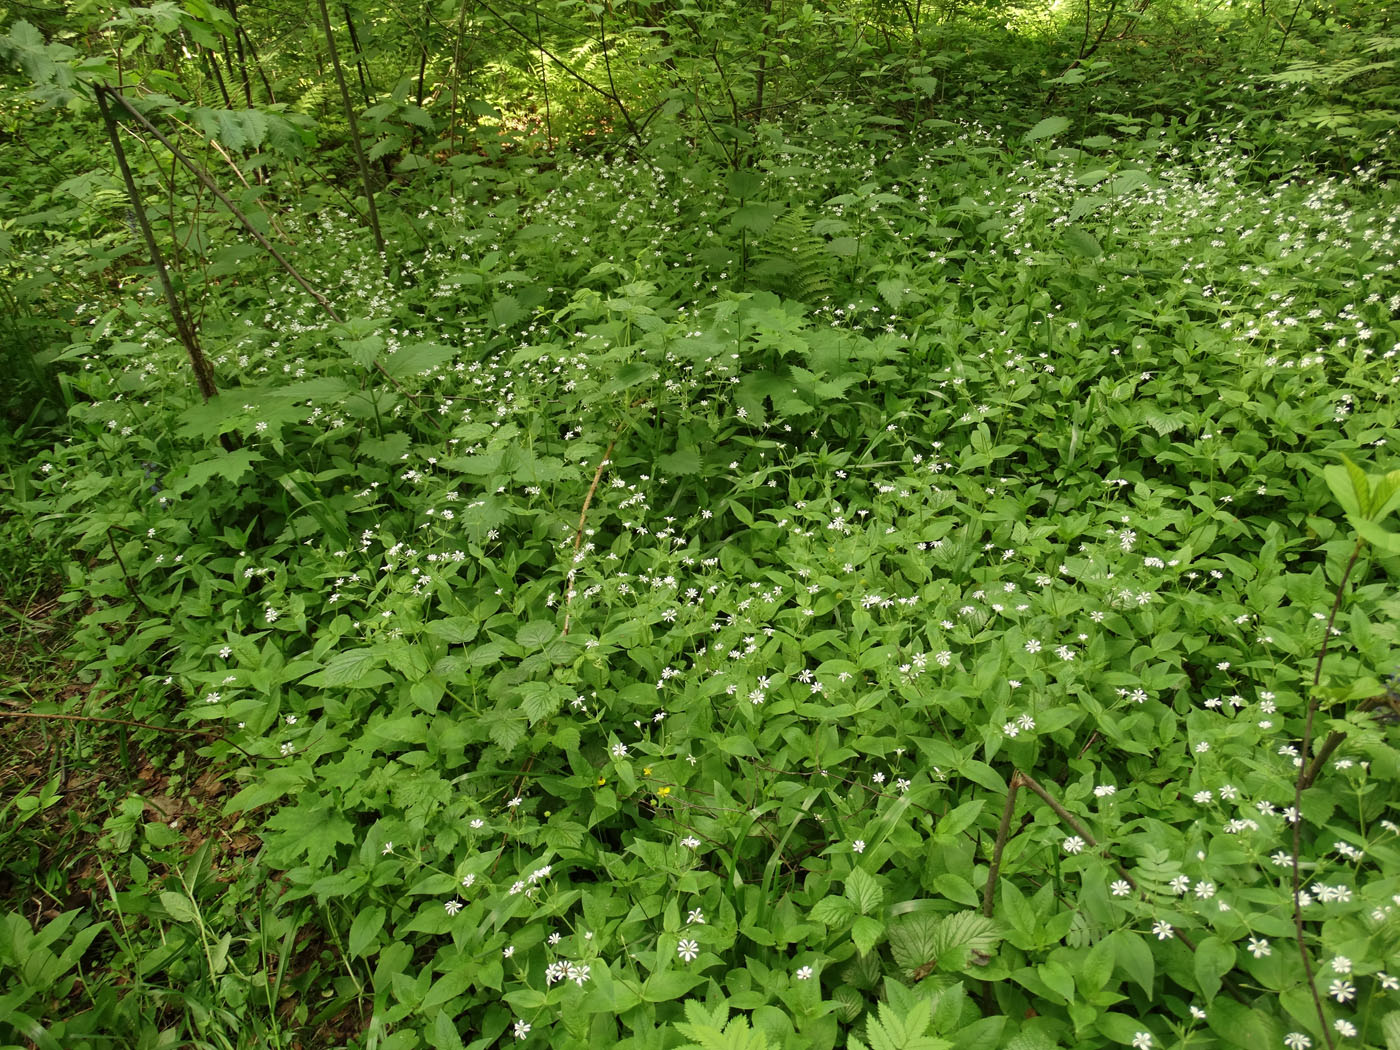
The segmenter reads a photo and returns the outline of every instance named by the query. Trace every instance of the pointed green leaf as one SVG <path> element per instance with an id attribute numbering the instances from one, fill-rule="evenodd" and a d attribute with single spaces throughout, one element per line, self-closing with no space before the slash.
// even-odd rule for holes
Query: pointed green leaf
<path id="1" fill-rule="evenodd" d="M 1028 142 L 1036 141 L 1058 135 L 1070 126 L 1070 122 L 1068 118 L 1061 116 L 1053 116 L 1041 120 L 1024 134 L 1023 139 Z"/>
<path id="2" fill-rule="evenodd" d="M 845 880 L 845 895 L 863 916 L 873 914 L 883 900 L 883 890 L 874 877 L 860 868 L 855 868 Z"/>

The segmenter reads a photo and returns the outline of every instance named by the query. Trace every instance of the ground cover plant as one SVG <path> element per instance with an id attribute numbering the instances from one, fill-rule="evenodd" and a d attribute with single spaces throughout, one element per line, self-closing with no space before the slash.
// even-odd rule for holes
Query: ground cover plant
<path id="1" fill-rule="evenodd" d="M 3 560 L 6 773 L 0 799 L 0 1046 L 158 1047 L 1097 1048 L 1400 1047 L 1399 593 L 1400 283 L 1391 25 L 1383 8 L 1056 10 L 767 8 L 430 9 L 425 27 L 388 8 L 344 8 L 317 81 L 274 27 L 198 6 L 107 11 L 80 37 L 32 13 L 7 28 L 6 134 L 44 163 L 13 162 L 3 260 L 10 293 Z"/>

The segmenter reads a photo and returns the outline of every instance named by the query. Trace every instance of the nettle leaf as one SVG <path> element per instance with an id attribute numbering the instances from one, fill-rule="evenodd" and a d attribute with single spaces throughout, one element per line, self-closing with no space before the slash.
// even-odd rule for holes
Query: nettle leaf
<path id="1" fill-rule="evenodd" d="M 856 914 L 856 906 L 847 897 L 827 896 L 815 904 L 810 913 L 810 918 L 827 926 L 840 928 L 852 920 Z"/>
<path id="2" fill-rule="evenodd" d="M 515 641 L 526 650 L 536 650 L 544 648 L 557 635 L 557 629 L 553 623 L 542 621 L 532 621 L 524 624 L 518 629 Z"/>
<path id="3" fill-rule="evenodd" d="M 1054 116 L 1042 119 L 1022 136 L 1024 141 L 1031 142 L 1053 137 L 1065 131 L 1070 125 L 1070 120 L 1062 116 Z"/>
<path id="4" fill-rule="evenodd" d="M 1001 938 L 996 922 L 971 909 L 947 916 L 940 921 L 934 936 L 933 951 L 941 969 L 962 969 L 984 961 L 995 949 Z"/>
<path id="5" fill-rule="evenodd" d="M 363 679 L 385 662 L 385 654 L 379 647 L 371 646 L 341 652 L 332 657 L 322 669 L 302 679 L 305 686 L 330 688 L 351 686 Z"/>
<path id="6" fill-rule="evenodd" d="M 555 714 L 562 706 L 569 693 L 556 683 L 531 681 L 523 683 L 518 687 L 522 710 L 532 725 Z"/>
<path id="7" fill-rule="evenodd" d="M 872 915 L 879 907 L 885 893 L 875 878 L 860 868 L 855 868 L 845 879 L 845 895 L 862 915 Z"/>
<path id="8" fill-rule="evenodd" d="M 490 308 L 487 319 L 492 326 L 498 328 L 507 328 L 525 317 L 525 311 L 515 296 L 507 294 L 496 298 Z"/>
<path id="9" fill-rule="evenodd" d="M 263 461 L 264 457 L 254 449 L 244 448 L 229 452 L 220 451 L 210 458 L 195 463 L 188 468 L 183 476 L 172 482 L 171 488 L 176 494 L 203 486 L 216 477 L 221 478 L 231 484 L 236 484 L 252 469 L 252 464 Z"/>
<path id="10" fill-rule="evenodd" d="M 917 915 L 891 925 L 888 932 L 890 946 L 895 962 L 911 976 L 936 961 L 938 941 L 937 932 L 941 917 L 931 915 Z"/>
<path id="11" fill-rule="evenodd" d="M 1062 241 L 1068 254 L 1086 259 L 1097 258 L 1104 254 L 1101 244 L 1092 234 L 1080 227 L 1069 227 L 1062 233 Z"/>
<path id="12" fill-rule="evenodd" d="M 454 348 L 428 343 L 410 345 L 393 353 L 381 355 L 380 364 L 387 374 L 395 378 L 405 378 L 424 374 L 440 368 L 454 359 L 459 352 Z"/>

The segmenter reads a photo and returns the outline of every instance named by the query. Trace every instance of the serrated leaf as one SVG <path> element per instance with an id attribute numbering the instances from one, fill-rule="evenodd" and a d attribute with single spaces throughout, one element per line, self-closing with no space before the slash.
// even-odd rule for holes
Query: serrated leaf
<path id="1" fill-rule="evenodd" d="M 430 621 L 424 625 L 425 633 L 444 640 L 451 644 L 468 644 L 477 636 L 480 626 L 479 621 L 465 616 L 453 616 Z"/>
<path id="2" fill-rule="evenodd" d="M 975 959 L 977 955 L 991 955 L 1001 938 L 996 922 L 972 910 L 965 910 L 944 917 L 940 922 L 933 938 L 933 951 L 942 968 L 961 969 Z"/>
<path id="3" fill-rule="evenodd" d="M 814 905 L 810 913 L 810 918 L 827 926 L 836 927 L 842 926 L 851 920 L 856 914 L 855 905 L 845 897 L 827 896 Z"/>
<path id="4" fill-rule="evenodd" d="M 877 910 L 883 899 L 883 890 L 875 878 L 860 868 L 856 868 L 845 878 L 845 895 L 862 915 L 871 915 Z"/>
<path id="5" fill-rule="evenodd" d="M 1089 259 L 1098 257 L 1104 254 L 1102 246 L 1096 238 L 1086 230 L 1079 227 L 1069 227 L 1062 235 L 1062 241 L 1068 254 L 1081 258 Z"/>
<path id="6" fill-rule="evenodd" d="M 504 328 L 516 323 L 525 316 L 525 310 L 513 295 L 504 295 L 497 298 L 491 305 L 488 315 L 488 321 L 493 327 Z"/>
<path id="7" fill-rule="evenodd" d="M 1023 135 L 1023 140 L 1029 142 L 1049 138 L 1059 134 L 1070 126 L 1070 120 L 1062 116 L 1054 116 L 1042 119 Z"/>
<path id="8" fill-rule="evenodd" d="M 347 687 L 364 678 L 384 662 L 384 653 L 376 647 L 364 647 L 336 653 L 322 669 L 304 678 L 301 684 L 314 687 Z"/>
<path id="9" fill-rule="evenodd" d="M 890 946 L 895 962 L 910 974 L 936 961 L 937 932 L 940 917 L 932 915 L 918 915 L 906 918 L 890 926 L 888 932 Z"/>
<path id="10" fill-rule="evenodd" d="M 215 477 L 222 478 L 230 484 L 237 484 L 251 468 L 253 463 L 264 461 L 264 457 L 253 449 L 244 448 L 229 452 L 220 451 L 210 458 L 193 464 L 187 469 L 184 475 L 171 483 L 171 490 L 178 494 L 204 485 Z"/>
<path id="11" fill-rule="evenodd" d="M 855 919 L 851 929 L 851 937 L 858 951 L 863 955 L 869 954 L 884 933 L 884 924 L 879 919 L 869 915 L 860 915 Z"/>
<path id="12" fill-rule="evenodd" d="M 177 922 L 190 923 L 196 920 L 197 914 L 190 900 L 184 894 L 171 891 L 164 891 L 159 894 L 160 902 L 169 916 Z"/>
<path id="13" fill-rule="evenodd" d="M 557 633 L 557 628 L 551 623 L 544 621 L 532 621 L 524 624 L 516 631 L 516 643 L 528 650 L 541 649 L 554 638 Z"/>
<path id="14" fill-rule="evenodd" d="M 419 375 L 437 369 L 451 361 L 457 356 L 458 351 L 453 348 L 427 343 L 421 343 L 406 347 L 392 354 L 382 354 L 379 359 L 381 366 L 388 375 L 400 379 Z"/>
<path id="15" fill-rule="evenodd" d="M 521 709 L 532 725 L 555 714 L 562 707 L 563 696 L 548 682 L 526 682 L 519 686 Z"/>

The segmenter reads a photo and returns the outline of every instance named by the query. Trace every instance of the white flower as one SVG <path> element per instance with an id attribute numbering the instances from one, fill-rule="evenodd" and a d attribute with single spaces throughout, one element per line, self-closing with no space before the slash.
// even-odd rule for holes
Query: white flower
<path id="1" fill-rule="evenodd" d="M 1110 887 L 1111 892 L 1113 896 L 1120 897 L 1128 895 L 1131 891 L 1131 883 L 1121 879 L 1113 882 Z"/>
<path id="2" fill-rule="evenodd" d="M 698 942 L 690 939 L 681 939 L 678 944 L 677 949 L 678 954 L 681 959 L 686 962 L 692 962 L 699 954 Z"/>
<path id="3" fill-rule="evenodd" d="M 569 963 L 567 967 L 566 974 L 567 978 L 574 981 L 576 985 L 581 987 L 590 979 L 591 971 L 591 966 L 586 964 L 581 965 L 573 963 Z"/>
<path id="4" fill-rule="evenodd" d="M 1338 955 L 1332 959 L 1330 964 L 1333 971 L 1339 974 L 1349 974 L 1352 969 L 1352 964 L 1350 959 L 1344 956 Z"/>
<path id="5" fill-rule="evenodd" d="M 619 742 L 613 745 L 610 752 L 617 758 L 625 757 L 628 752 L 626 745 Z"/>
<path id="6" fill-rule="evenodd" d="M 1025 652 L 1033 654 L 1040 652 L 1042 648 L 1042 643 L 1036 639 L 1028 639 L 1025 644 Z"/>
<path id="7" fill-rule="evenodd" d="M 450 916 L 454 916 L 464 907 L 460 901 L 454 899 L 445 902 L 444 906 L 446 913 Z"/>
<path id="8" fill-rule="evenodd" d="M 812 977 L 813 973 L 813 968 L 810 966 L 803 966 L 796 971 L 795 976 L 797 980 L 806 980 Z"/>
<path id="9" fill-rule="evenodd" d="M 1206 1020 L 1207 1016 L 1206 1011 L 1193 1004 L 1188 1008 L 1193 1019 L 1200 1021 Z"/>
<path id="10" fill-rule="evenodd" d="M 1063 842 L 1062 846 L 1065 852 L 1070 855 L 1081 853 L 1086 844 L 1084 839 L 1077 835 L 1066 838 Z"/>
<path id="11" fill-rule="evenodd" d="M 1348 1038 L 1355 1037 L 1358 1031 L 1354 1024 L 1345 1019 L 1340 1018 L 1334 1021 L 1334 1029 L 1342 1036 Z"/>
<path id="12" fill-rule="evenodd" d="M 701 844 L 699 839 L 693 836 L 689 836 L 682 840 L 680 844 L 684 847 L 690 849 L 695 849 Z"/>
<path id="13" fill-rule="evenodd" d="M 469 888 L 474 885 L 477 877 L 475 873 L 469 873 L 462 878 L 461 883 L 464 888 Z"/>
<path id="14" fill-rule="evenodd" d="M 864 852 L 866 845 L 865 841 L 862 839 L 858 839 L 853 842 L 852 846 L 853 852 L 859 854 Z"/>
<path id="15" fill-rule="evenodd" d="M 1094 795 L 1099 798 L 1111 796 L 1116 793 L 1116 785 L 1105 784 L 1094 787 Z"/>
<path id="16" fill-rule="evenodd" d="M 502 951 L 503 958 L 508 959 L 514 955 L 515 951 L 515 945 L 507 945 Z"/>
<path id="17" fill-rule="evenodd" d="M 1328 994 L 1336 999 L 1338 1003 L 1345 1003 L 1355 998 L 1356 989 L 1352 983 L 1345 980 L 1337 979 L 1329 983 Z"/>
<path id="18" fill-rule="evenodd" d="M 1152 932 L 1160 940 L 1171 939 L 1174 935 L 1174 927 L 1170 924 L 1159 920 L 1153 924 Z"/>
<path id="19" fill-rule="evenodd" d="M 1382 971 L 1375 974 L 1376 978 L 1384 989 L 1392 991 L 1400 990 L 1400 979 Z"/>
<path id="20" fill-rule="evenodd" d="M 1136 1032 L 1132 1040 L 1132 1046 L 1137 1050 L 1149 1050 L 1153 1045 L 1153 1038 L 1151 1032 Z"/>
<path id="21" fill-rule="evenodd" d="M 1290 1032 L 1285 1036 L 1283 1041 L 1285 1046 L 1291 1050 L 1308 1050 L 1312 1045 L 1312 1041 L 1309 1037 L 1302 1033 L 1296 1032 Z"/>
<path id="22" fill-rule="evenodd" d="M 523 1021 L 516 1021 L 513 1028 L 514 1035 L 517 1040 L 521 1040 L 525 1039 L 531 1029 L 531 1025 Z"/>
<path id="23" fill-rule="evenodd" d="M 1257 959 L 1271 955 L 1272 950 L 1268 940 L 1264 938 L 1259 938 L 1251 936 L 1247 945 L 1247 950 Z"/>
<path id="24" fill-rule="evenodd" d="M 689 912 L 687 922 L 695 924 L 704 924 L 706 920 L 703 915 L 702 909 L 697 907 Z"/>
<path id="25" fill-rule="evenodd" d="M 383 847 L 381 855 L 390 855 L 393 851 L 393 845 L 392 841 L 386 841 Z"/>

